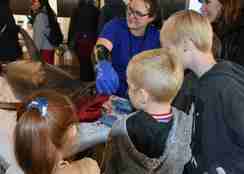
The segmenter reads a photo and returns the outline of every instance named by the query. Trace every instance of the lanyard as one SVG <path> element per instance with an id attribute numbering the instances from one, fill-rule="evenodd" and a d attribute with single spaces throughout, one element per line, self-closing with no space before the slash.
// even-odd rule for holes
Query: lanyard
<path id="1" fill-rule="evenodd" d="M 7 24 L 6 24 L 1 28 L 0 33 L 0 38 L 2 34 L 3 34 L 7 27 Z"/>

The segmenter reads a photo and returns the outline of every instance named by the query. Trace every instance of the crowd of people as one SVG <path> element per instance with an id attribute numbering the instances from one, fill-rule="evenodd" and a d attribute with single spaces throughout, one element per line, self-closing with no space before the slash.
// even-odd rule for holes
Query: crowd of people
<path id="1" fill-rule="evenodd" d="M 243 11 L 240 0 L 202 0 L 201 13 L 191 10 L 184 10 L 175 12 L 163 21 L 160 31 L 152 24 L 157 17 L 158 12 L 162 11 L 158 0 L 129 0 L 127 5 L 122 5 L 120 9 L 124 13 L 118 18 L 112 18 L 103 23 L 99 19 L 99 10 L 89 1 L 81 1 L 72 18 L 69 36 L 69 45 L 78 55 L 81 65 L 86 66 L 80 73 L 89 73 L 88 77 L 82 76 L 83 81 L 95 80 L 96 84 L 96 94 L 109 96 L 114 95 L 128 99 L 133 108 L 133 112 L 114 122 L 109 134 L 103 153 L 103 161 L 99 163 L 95 160 L 87 157 L 77 160 L 70 160 L 71 156 L 78 152 L 82 138 L 79 134 L 79 123 L 75 106 L 71 100 L 65 95 L 51 90 L 35 91 L 26 96 L 20 96 L 18 84 L 32 85 L 41 84 L 45 79 L 43 75 L 43 65 L 39 62 L 29 62 L 29 67 L 36 67 L 34 71 L 30 71 L 32 78 L 16 79 L 16 72 L 26 67 L 16 64 L 10 64 L 6 75 L 0 78 L 0 87 L 12 94 L 10 99 L 19 104 L 9 136 L 13 145 L 12 151 L 16 160 L 14 165 L 10 164 L 6 174 L 18 173 L 33 174 L 91 173 L 120 174 L 162 174 L 244 174 L 244 111 L 243 107 L 244 101 L 244 58 L 242 42 L 244 36 L 243 25 Z M 43 32 L 50 33 L 48 14 L 55 19 L 55 15 L 46 0 L 32 0 L 34 35 L 34 41 L 42 56 L 49 63 L 53 63 L 51 57 L 54 47 Z M 0 26 L 0 38 L 5 35 L 5 30 L 17 32 L 19 28 L 14 24 L 4 24 Z M 84 19 L 88 16 L 92 19 L 88 24 L 83 26 Z M 15 83 L 22 80 L 31 79 L 29 83 Z M 13 113 L 0 110 L 0 115 Z M 6 96 L 0 95 L 1 100 L 6 100 Z M 107 5 L 113 7 L 109 0 Z M 15 56 L 8 55 L 15 60 Z M 33 80 L 34 76 L 39 80 Z M 116 1 L 116 5 L 121 3 Z"/>

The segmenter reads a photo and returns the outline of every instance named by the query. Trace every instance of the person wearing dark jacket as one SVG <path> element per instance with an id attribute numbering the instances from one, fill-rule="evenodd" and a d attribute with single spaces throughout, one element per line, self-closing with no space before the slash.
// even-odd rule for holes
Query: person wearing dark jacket
<path id="1" fill-rule="evenodd" d="M 80 0 L 79 5 L 74 11 L 74 12 L 71 18 L 70 26 L 69 30 L 68 39 L 69 48 L 72 49 L 79 58 L 80 64 L 80 79 L 83 81 L 90 81 L 94 80 L 94 75 L 93 66 L 91 61 L 91 57 L 92 51 L 97 39 L 98 31 L 97 33 L 98 25 L 99 9 L 94 5 L 92 0 Z"/>
<path id="2" fill-rule="evenodd" d="M 108 22 L 115 17 L 121 18 L 125 18 L 126 16 L 126 6 L 123 0 L 106 0 L 104 1 L 105 5 L 101 8 L 101 12 L 99 18 L 98 30 L 100 33 L 104 26 L 104 24 Z"/>
<path id="3" fill-rule="evenodd" d="M 18 41 L 18 36 L 19 28 L 16 24 L 11 10 L 9 6 L 9 0 L 1 0 L 0 3 L 0 48 L 0 61 L 6 62 L 7 61 L 14 61 L 22 56 L 22 51 L 20 45 Z"/>
<path id="4" fill-rule="evenodd" d="M 54 64 L 54 59 L 55 47 L 58 45 L 54 45 L 51 41 L 50 37 L 53 30 L 57 28 L 53 25 L 59 25 L 58 23 L 54 23 L 55 20 L 56 22 L 56 15 L 52 8 L 47 0 L 32 0 L 31 9 L 33 21 L 33 39 L 35 44 L 37 48 L 40 52 L 42 57 L 46 62 L 50 64 Z M 56 34 L 58 31 L 55 30 Z"/>
<path id="5" fill-rule="evenodd" d="M 204 16 L 205 14 L 211 22 L 213 27 L 214 31 L 220 40 L 222 44 L 222 49 L 221 53 L 220 58 L 227 60 L 229 60 L 235 62 L 244 66 L 244 11 L 241 6 L 241 0 L 213 0 L 209 1 L 203 1 L 203 4 L 201 10 Z"/>
<path id="6" fill-rule="evenodd" d="M 193 155 L 191 161 L 185 166 L 187 174 L 244 174 L 244 107 L 244 67 L 229 61 L 224 61 L 217 63 L 212 53 L 213 31 L 210 23 L 208 19 L 199 13 L 190 10 L 177 12 L 165 21 L 160 34 L 161 45 L 164 47 L 176 47 L 181 54 L 181 59 L 185 69 L 189 69 L 194 72 L 198 79 L 192 90 L 192 98 L 194 111 L 193 118 L 192 141 L 191 146 Z"/>

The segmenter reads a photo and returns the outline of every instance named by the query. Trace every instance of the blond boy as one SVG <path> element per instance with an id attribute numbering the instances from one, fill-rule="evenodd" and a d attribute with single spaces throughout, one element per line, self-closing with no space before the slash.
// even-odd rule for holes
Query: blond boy
<path id="1" fill-rule="evenodd" d="M 114 173 L 118 174 L 123 173 L 134 174 L 138 173 L 142 174 L 155 173 L 166 173 L 177 174 L 182 173 L 184 164 L 189 160 L 190 154 L 190 150 L 189 145 L 190 141 L 191 117 L 184 114 L 171 106 L 171 103 L 181 86 L 183 77 L 183 69 L 175 50 L 158 49 L 143 52 L 133 57 L 128 66 L 127 71 L 127 77 L 129 88 L 129 96 L 133 105 L 138 111 L 115 123 L 112 128 L 109 145 L 107 150 L 111 152 L 107 156 L 107 163 L 105 173 Z"/>
<path id="2" fill-rule="evenodd" d="M 163 47 L 172 48 L 177 48 L 181 53 L 181 59 L 185 69 L 189 69 L 195 73 L 199 79 L 197 85 L 193 93 L 193 100 L 195 108 L 194 115 L 195 119 L 193 132 L 192 147 L 193 157 L 187 171 L 188 174 L 214 174 L 222 172 L 230 174 L 240 174 L 244 173 L 244 121 L 243 117 L 244 111 L 243 106 L 244 102 L 244 84 L 243 80 L 244 74 L 244 68 L 240 66 L 227 61 L 216 63 L 215 59 L 211 50 L 212 47 L 213 33 L 209 20 L 200 14 L 189 10 L 187 11 L 180 11 L 169 17 L 162 27 L 160 39 Z"/>

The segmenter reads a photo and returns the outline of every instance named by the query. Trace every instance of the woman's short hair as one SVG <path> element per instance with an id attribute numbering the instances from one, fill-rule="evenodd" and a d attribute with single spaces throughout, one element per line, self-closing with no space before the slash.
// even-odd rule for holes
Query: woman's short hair
<path id="1" fill-rule="evenodd" d="M 57 151 L 62 149 L 64 143 L 67 138 L 67 131 L 69 127 L 78 121 L 75 109 L 72 103 L 68 97 L 51 90 L 45 90 L 43 91 L 35 92 L 34 94 L 26 98 L 23 102 L 24 103 L 22 107 L 18 112 L 18 116 L 19 115 L 15 129 L 14 136 L 15 146 L 14 144 L 15 154 L 18 163 L 23 170 L 27 174 L 36 174 L 51 173 L 54 167 L 57 162 Z M 36 102 L 38 98 L 44 98 L 47 103 L 47 114 L 44 116 L 42 112 L 35 107 L 29 107 L 30 102 Z"/>
<path id="2" fill-rule="evenodd" d="M 183 68 L 182 64 L 179 59 L 177 51 L 173 49 L 154 49 L 156 50 L 151 50 L 140 53 L 133 57 L 129 63 L 127 70 L 127 77 L 129 81 L 133 82 L 136 88 L 140 89 L 140 88 L 144 89 L 148 91 L 153 100 L 160 102 L 170 102 L 173 100 L 181 86 L 183 78 Z"/>
<path id="3" fill-rule="evenodd" d="M 149 9 L 149 16 L 154 17 L 155 17 L 159 14 L 157 13 L 160 13 L 159 5 L 158 0 L 142 0 L 146 3 L 149 4 L 150 8 Z"/>
<path id="4" fill-rule="evenodd" d="M 203 52 L 207 52 L 211 51 L 213 39 L 213 33 L 211 25 L 208 19 L 200 14 L 194 11 L 190 10 L 183 10 L 185 11 L 181 11 L 177 12 L 170 16 L 163 26 L 160 33 L 160 38 L 162 46 L 164 46 L 164 42 L 169 41 L 174 44 L 177 45 L 182 43 L 185 39 L 189 39 L 194 43 L 197 48 Z"/>

